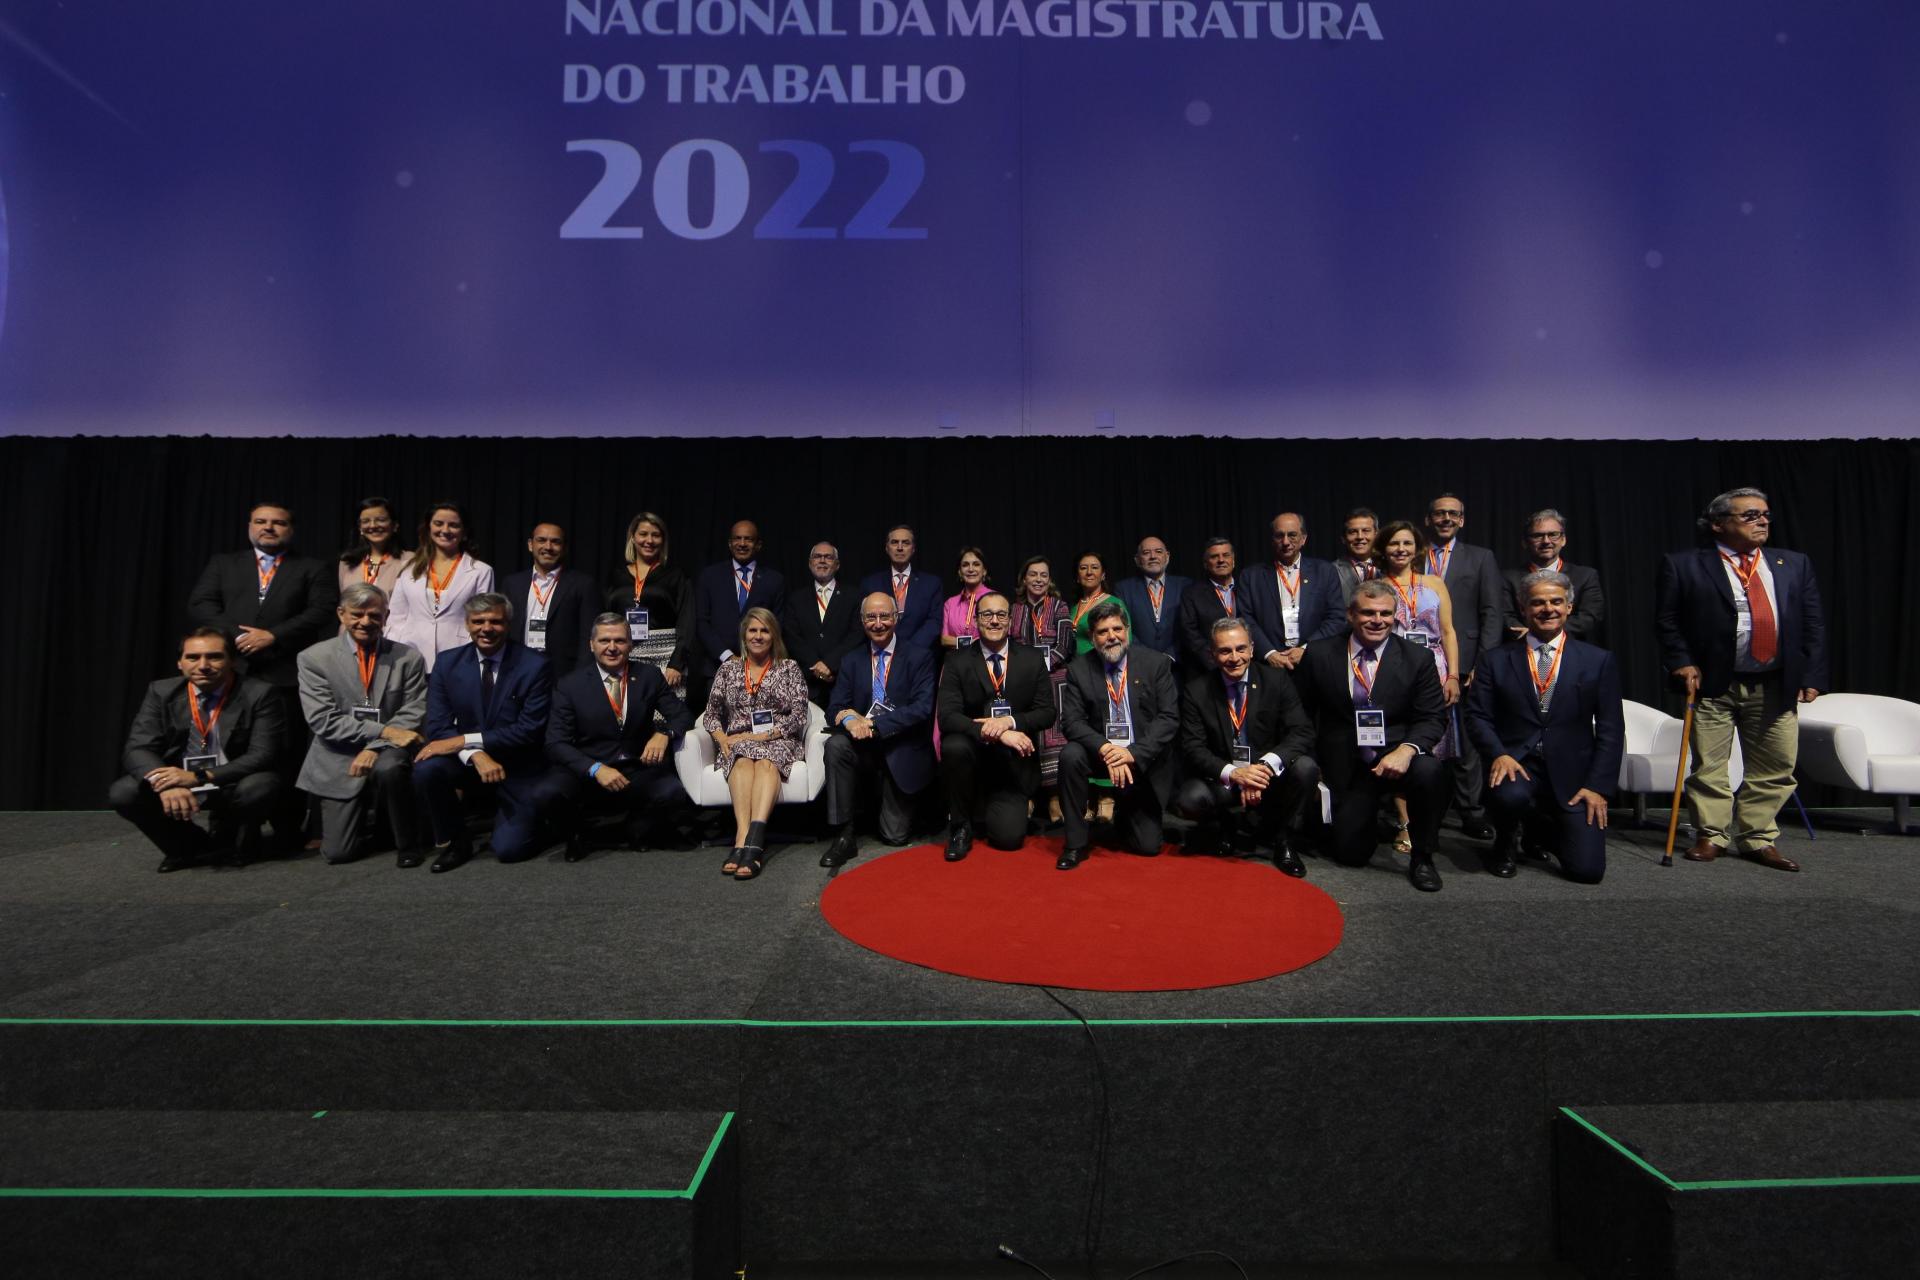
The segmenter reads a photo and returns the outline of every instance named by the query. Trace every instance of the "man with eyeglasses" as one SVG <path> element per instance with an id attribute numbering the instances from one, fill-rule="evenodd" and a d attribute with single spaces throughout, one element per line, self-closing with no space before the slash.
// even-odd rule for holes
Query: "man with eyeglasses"
<path id="1" fill-rule="evenodd" d="M 1042 731 L 1054 725 L 1057 714 L 1046 660 L 1030 645 L 1009 643 L 1011 612 L 1007 597 L 993 591 L 977 601 L 978 642 L 953 654 L 941 676 L 937 699 L 941 744 L 941 774 L 951 815 L 945 859 L 960 862 L 972 849 L 976 821 L 984 827 L 989 846 L 1006 851 L 1022 848 L 1026 833 L 1029 798 L 1039 789 L 1041 772 L 1036 743 Z"/>
<path id="2" fill-rule="evenodd" d="M 1798 871 L 1800 866 L 1777 849 L 1778 811 L 1792 792 L 1798 741 L 1797 705 L 1812 701 L 1829 686 L 1823 612 L 1814 571 L 1806 555 L 1769 546 L 1772 520 L 1764 492 L 1745 486 L 1716 496 L 1697 524 L 1707 546 L 1666 556 L 1658 578 L 1656 618 L 1664 665 L 1695 702 L 1692 754 L 1694 769 L 1686 787 L 1697 839 L 1684 856 L 1696 862 L 1710 862 L 1730 849 L 1746 859 L 1777 870 Z M 1736 736 L 1743 754 L 1744 780 L 1736 794 L 1729 786 L 1729 761 Z"/>
<path id="3" fill-rule="evenodd" d="M 1430 540 L 1423 571 L 1442 578 L 1449 592 L 1464 695 L 1470 687 L 1481 650 L 1497 645 L 1506 637 L 1501 628 L 1506 589 L 1492 551 L 1460 541 L 1458 536 L 1467 521 L 1464 501 L 1455 494 L 1444 492 L 1430 502 L 1425 521 Z M 1453 772 L 1455 802 L 1463 834 L 1475 839 L 1490 839 L 1495 832 L 1485 818 L 1482 801 L 1485 770 L 1467 734 L 1458 734 L 1458 750 L 1449 762 Z"/>
<path id="4" fill-rule="evenodd" d="M 882 840 L 895 846 L 907 842 L 912 815 L 912 801 L 932 779 L 936 767 L 930 729 L 934 707 L 935 667 L 932 651 L 905 643 L 897 633 L 898 605 L 890 591 L 869 592 L 859 603 L 864 642 L 843 657 L 826 714 L 835 731 L 826 744 L 824 769 L 829 823 L 836 835 L 821 859 L 821 866 L 836 868 L 857 854 L 855 822 L 863 782 L 878 781 L 880 792 L 879 830 Z"/>
<path id="5" fill-rule="evenodd" d="M 1602 644 L 1605 601 L 1596 569 L 1565 561 L 1564 554 L 1567 541 L 1565 516 L 1549 507 L 1529 515 L 1522 538 L 1527 554 L 1526 568 L 1504 571 L 1507 588 L 1505 624 L 1508 634 L 1517 640 L 1529 635 L 1529 604 L 1523 582 L 1536 573 L 1558 573 L 1568 579 L 1571 612 L 1562 629 L 1564 635 L 1592 644 Z"/>
<path id="6" fill-rule="evenodd" d="M 810 700 L 825 710 L 833 692 L 842 661 L 860 646 L 862 635 L 858 596 L 837 579 L 841 561 L 835 544 L 822 540 L 811 548 L 808 560 L 811 590 L 797 589 L 790 593 L 783 625 L 783 636 L 791 656 L 806 676 Z"/>

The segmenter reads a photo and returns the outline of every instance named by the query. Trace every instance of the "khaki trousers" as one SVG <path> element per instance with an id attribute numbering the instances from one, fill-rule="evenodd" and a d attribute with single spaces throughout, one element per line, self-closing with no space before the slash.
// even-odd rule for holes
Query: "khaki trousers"
<path id="1" fill-rule="evenodd" d="M 1755 850 L 1775 844 L 1778 837 L 1777 813 L 1796 788 L 1793 776 L 1798 746 L 1797 695 L 1776 675 L 1765 677 L 1736 676 L 1725 694 L 1696 702 L 1692 740 L 1693 771 L 1685 791 L 1698 835 L 1722 849 Z M 1743 757 L 1743 781 L 1736 795 L 1729 785 L 1729 762 L 1736 734 Z"/>

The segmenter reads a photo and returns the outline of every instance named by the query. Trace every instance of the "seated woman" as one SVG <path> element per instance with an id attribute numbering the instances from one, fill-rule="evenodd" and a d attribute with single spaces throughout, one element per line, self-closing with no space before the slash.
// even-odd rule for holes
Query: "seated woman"
<path id="1" fill-rule="evenodd" d="M 1074 636 L 1073 657 L 1089 652 L 1093 647 L 1090 631 L 1090 613 L 1095 606 L 1109 599 L 1120 604 L 1127 619 L 1129 638 L 1132 634 L 1131 619 L 1119 597 L 1110 592 L 1103 560 L 1097 553 L 1087 552 L 1078 557 L 1076 565 L 1076 588 L 1071 617 Z"/>
<path id="2" fill-rule="evenodd" d="M 988 590 L 988 576 L 983 554 L 977 547 L 968 546 L 961 549 L 957 571 L 961 586 L 960 591 L 944 601 L 941 643 L 943 650 L 952 650 L 978 639 L 979 633 L 975 617 L 977 599 Z"/>
<path id="3" fill-rule="evenodd" d="M 1011 637 L 1013 642 L 1034 646 L 1048 663 L 1056 712 L 1056 723 L 1042 732 L 1036 744 L 1041 764 L 1041 789 L 1050 796 L 1047 807 L 1052 823 L 1062 821 L 1057 790 L 1058 759 L 1066 740 L 1057 720 L 1069 660 L 1073 655 L 1073 629 L 1070 608 L 1059 595 L 1051 577 L 1050 563 L 1046 556 L 1032 556 L 1022 563 L 1018 577 L 1018 596 L 1012 608 Z M 1043 825 L 1036 820 L 1029 828 L 1037 834 Z"/>
<path id="4" fill-rule="evenodd" d="M 763 870 L 767 821 L 792 764 L 804 758 L 809 704 L 804 674 L 787 655 L 774 613 L 757 605 L 742 616 L 738 636 L 738 650 L 717 671 L 702 722 L 717 747 L 717 767 L 725 771 L 736 817 L 735 845 L 721 871 L 740 880 L 752 879 Z"/>
<path id="5" fill-rule="evenodd" d="M 694 619 L 690 578 L 681 568 L 668 562 L 668 529 L 662 517 L 645 510 L 630 520 L 621 558 L 613 570 L 605 596 L 607 609 L 627 617 L 632 647 L 630 661 L 646 663 L 661 671 L 668 687 L 686 699 L 685 675 L 693 663 Z"/>

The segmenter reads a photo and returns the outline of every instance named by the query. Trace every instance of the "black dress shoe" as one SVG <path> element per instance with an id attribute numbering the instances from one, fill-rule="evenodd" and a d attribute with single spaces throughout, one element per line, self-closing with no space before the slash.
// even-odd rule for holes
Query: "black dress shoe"
<path id="1" fill-rule="evenodd" d="M 822 854 L 820 865 L 827 868 L 834 868 L 842 865 L 853 858 L 857 852 L 857 836 L 849 829 L 840 833 Z"/>
<path id="2" fill-rule="evenodd" d="M 970 851 L 973 843 L 973 834 L 970 823 L 959 823 L 951 826 L 944 857 L 948 862 L 956 862 L 965 858 Z"/>
<path id="3" fill-rule="evenodd" d="M 156 869 L 157 873 L 164 874 L 199 865 L 200 860 L 190 855 L 167 855 Z"/>
<path id="4" fill-rule="evenodd" d="M 583 860 L 587 853 L 587 849 L 583 837 L 577 834 L 566 839 L 564 855 L 564 862 L 573 863 Z M 439 869 L 437 863 L 435 870 Z"/>
<path id="5" fill-rule="evenodd" d="M 1296 878 L 1305 878 L 1306 868 L 1296 853 L 1283 842 L 1277 849 L 1273 856 L 1274 865 L 1286 875 Z"/>
<path id="6" fill-rule="evenodd" d="M 1511 878 L 1517 874 L 1517 865 L 1512 851 L 1513 834 L 1510 830 L 1496 833 L 1492 849 L 1481 858 L 1484 869 L 1490 874 L 1499 878 Z"/>
<path id="7" fill-rule="evenodd" d="M 1217 823 L 1200 823 L 1190 829 L 1182 843 L 1182 851 L 1187 854 L 1201 856 L 1216 856 L 1222 851 L 1222 833 Z"/>
<path id="8" fill-rule="evenodd" d="M 1460 828 L 1463 834 L 1472 839 L 1488 839 L 1494 835 L 1494 829 L 1484 818 L 1471 817 L 1462 819 Z"/>
<path id="9" fill-rule="evenodd" d="M 1056 869 L 1065 871 L 1075 869 L 1086 857 L 1088 851 L 1084 848 L 1067 847 L 1056 862 Z"/>
<path id="10" fill-rule="evenodd" d="M 430 867 L 431 873 L 441 873 L 457 869 L 471 858 L 471 848 L 463 843 L 455 843 L 438 852 Z"/>
<path id="11" fill-rule="evenodd" d="M 1439 892 L 1442 887 L 1441 879 L 1429 856 L 1416 854 L 1410 864 L 1408 874 L 1410 883 L 1418 890 L 1425 892 Z"/>
<path id="12" fill-rule="evenodd" d="M 425 857 L 425 849 L 414 848 L 397 850 L 396 859 L 396 866 L 403 869 L 414 868 L 421 865 Z"/>

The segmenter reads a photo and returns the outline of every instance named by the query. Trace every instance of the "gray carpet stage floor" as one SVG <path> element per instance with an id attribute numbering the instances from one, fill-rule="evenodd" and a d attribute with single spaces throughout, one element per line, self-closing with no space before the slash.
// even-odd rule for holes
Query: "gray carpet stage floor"
<path id="1" fill-rule="evenodd" d="M 334 868 L 313 856 L 156 876 L 157 854 L 110 813 L 0 814 L 0 1016 L 15 1018 L 407 1019 L 679 1019 L 833 1021 L 1060 1018 L 1060 1008 L 1040 990 L 984 983 L 897 963 L 843 940 L 819 916 L 818 844 L 779 848 L 759 881 L 733 884 L 716 873 L 724 852 L 597 852 L 575 865 L 551 855 L 508 867 L 481 858 L 448 875 L 395 868 L 389 854 Z M 1920 1002 L 1920 839 L 1851 832 L 1836 813 L 1813 843 L 1796 833 L 1782 844 L 1805 868 L 1796 876 L 1733 860 L 1659 868 L 1660 830 L 1616 830 L 1603 886 L 1572 886 L 1536 864 L 1505 882 L 1480 872 L 1476 845 L 1449 831 L 1439 861 L 1447 886 L 1438 896 L 1414 893 L 1385 851 L 1363 870 L 1308 858 L 1310 881 L 1338 899 L 1347 918 L 1346 937 L 1333 955 L 1301 971 L 1230 988 L 1170 993 L 1062 993 L 1090 1019 L 1503 1016 L 1915 1009 Z M 861 860 L 887 851 L 869 841 Z"/>

